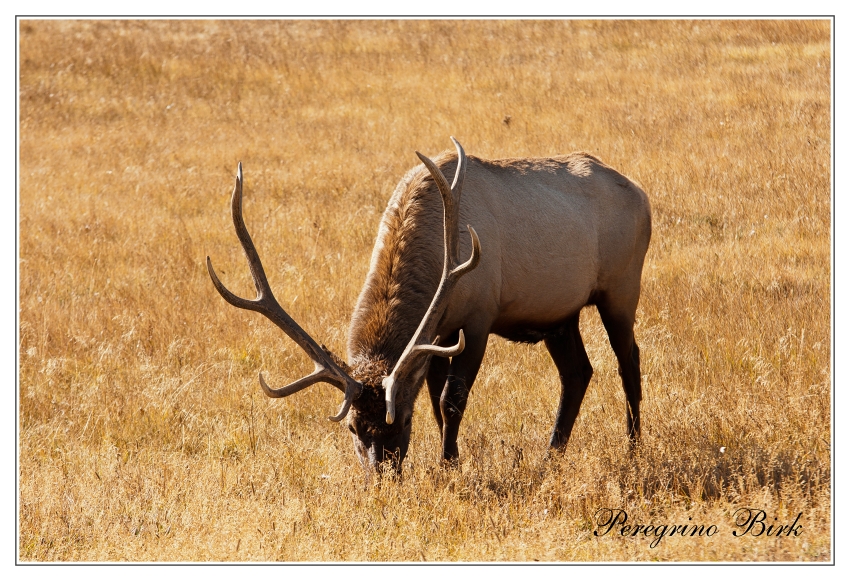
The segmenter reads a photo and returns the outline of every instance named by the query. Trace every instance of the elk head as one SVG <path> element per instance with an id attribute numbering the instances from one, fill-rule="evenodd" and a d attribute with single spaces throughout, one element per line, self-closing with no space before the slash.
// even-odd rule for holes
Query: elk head
<path id="1" fill-rule="evenodd" d="M 472 255 L 463 265 L 458 258 L 458 219 L 460 198 L 466 167 L 466 156 L 460 144 L 452 137 L 458 153 L 457 171 L 451 187 L 437 166 L 428 158 L 416 152 L 434 179 L 442 198 L 444 211 L 444 262 L 441 280 L 431 303 L 413 336 L 396 362 L 390 362 L 391 373 L 368 373 L 369 365 L 357 367 L 367 370 L 352 377 L 350 367 L 307 334 L 282 308 L 271 291 L 261 262 L 242 217 L 242 166 L 238 166 L 236 182 L 232 197 L 231 208 L 235 229 L 247 258 L 258 298 L 250 300 L 238 297 L 225 288 L 218 278 L 207 256 L 207 266 L 214 286 L 226 301 L 236 307 L 259 312 L 276 324 L 311 357 L 315 365 L 313 373 L 282 388 L 269 388 L 260 372 L 259 381 L 265 395 L 275 398 L 288 396 L 319 382 L 330 383 L 343 392 L 344 400 L 337 414 L 327 419 L 337 422 L 348 416 L 348 423 L 356 452 L 363 466 L 381 470 L 388 464 L 398 472 L 409 445 L 413 404 L 432 356 L 451 357 L 458 355 L 464 350 L 465 342 L 462 329 L 456 346 L 438 346 L 440 339 L 436 334 L 438 324 L 447 307 L 452 290 L 460 277 L 476 267 L 480 259 L 480 243 L 472 226 L 467 226 L 472 240 Z M 396 399 L 400 389 L 407 395 L 397 411 Z"/>

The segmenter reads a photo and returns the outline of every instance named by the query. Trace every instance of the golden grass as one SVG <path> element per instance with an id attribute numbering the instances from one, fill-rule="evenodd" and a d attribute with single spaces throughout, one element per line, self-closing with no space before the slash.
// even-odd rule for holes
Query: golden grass
<path id="1" fill-rule="evenodd" d="M 692 21 L 113 22 L 24 21 L 20 23 L 20 320 L 19 559 L 24 560 L 528 560 L 831 560 L 830 453 L 830 29 L 828 21 Z M 595 373 L 566 453 L 544 460 L 560 385 L 544 347 L 515 345 L 493 337 L 461 428 L 461 470 L 438 468 L 439 439 L 426 397 L 419 399 L 403 481 L 366 487 L 345 427 L 325 421 L 341 398 L 334 388 L 322 385 L 285 400 L 267 400 L 256 385 L 258 369 L 280 384 L 310 371 L 308 358 L 264 318 L 228 306 L 214 291 L 203 262 L 211 254 L 226 285 L 244 296 L 253 288 L 230 222 L 228 202 L 237 160 L 245 162 L 247 221 L 281 303 L 316 338 L 343 354 L 348 320 L 365 274 L 380 214 L 398 179 L 417 162 L 413 150 L 432 155 L 449 147 L 454 134 L 470 154 L 483 157 L 542 156 L 586 149 L 641 183 L 652 200 L 654 226 L 636 329 L 644 372 L 643 443 L 635 458 L 627 453 L 623 395 L 612 353 L 596 313 L 587 309 L 581 325 Z M 603 506 L 628 510 L 630 524 L 715 524 L 720 531 L 711 538 L 666 538 L 654 549 L 646 538 L 594 536 L 594 513 Z M 803 533 L 797 538 L 733 537 L 733 512 L 753 506 L 786 523 L 802 512 Z"/>

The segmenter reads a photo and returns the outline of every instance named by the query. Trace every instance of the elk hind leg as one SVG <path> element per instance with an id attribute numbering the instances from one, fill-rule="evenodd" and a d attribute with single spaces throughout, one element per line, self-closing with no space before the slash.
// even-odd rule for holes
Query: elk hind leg
<path id="1" fill-rule="evenodd" d="M 600 306 L 599 310 L 601 318 L 618 361 L 619 373 L 621 377 L 627 401 L 626 409 L 627 429 L 628 436 L 632 447 L 639 441 L 641 429 L 640 422 L 640 402 L 642 398 L 640 363 L 640 351 L 635 339 L 633 330 L 634 322 L 634 311 L 629 315 L 624 315 L 611 309 Z"/>
<path id="2" fill-rule="evenodd" d="M 562 328 L 558 334 L 545 338 L 545 344 L 557 368 L 561 383 L 561 395 L 554 428 L 550 440 L 550 447 L 560 449 L 566 446 L 592 375 L 593 370 L 585 350 L 579 330 L 579 314 L 575 314 Z"/>

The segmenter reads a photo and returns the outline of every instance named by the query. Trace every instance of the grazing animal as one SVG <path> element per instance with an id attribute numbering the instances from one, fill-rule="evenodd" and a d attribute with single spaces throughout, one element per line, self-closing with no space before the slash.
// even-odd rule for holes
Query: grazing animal
<path id="1" fill-rule="evenodd" d="M 442 436 L 442 458 L 452 464 L 458 462 L 458 429 L 490 335 L 494 333 L 513 341 L 545 344 L 559 372 L 562 390 L 550 447 L 565 447 L 593 372 L 579 330 L 579 314 L 584 305 L 596 305 L 618 362 L 626 399 L 627 434 L 633 445 L 640 437 L 641 384 L 639 351 L 633 332 L 643 264 L 651 233 L 650 201 L 640 187 L 587 152 L 554 157 L 487 160 L 465 155 L 462 146 L 452 137 L 457 153 L 445 152 L 433 161 L 416 152 L 423 164 L 411 169 L 397 186 L 382 217 L 368 273 L 350 323 L 347 364 L 312 339 L 276 302 L 242 217 L 242 171 L 240 162 L 232 199 L 233 220 L 258 292 L 257 300 L 240 299 L 222 286 L 207 256 L 208 271 L 218 292 L 232 305 L 262 313 L 294 340 L 315 362 L 315 372 L 283 388 L 271 389 L 260 374 L 262 390 L 270 397 L 286 397 L 317 382 L 328 382 L 344 392 L 344 401 L 333 421 L 347 420 L 357 454 L 365 468 L 400 470 L 409 444 L 414 403 L 423 383 L 427 384 L 434 415 Z M 458 224 L 467 224 L 469 235 L 461 237 Z M 455 173 L 451 186 L 444 175 Z"/>

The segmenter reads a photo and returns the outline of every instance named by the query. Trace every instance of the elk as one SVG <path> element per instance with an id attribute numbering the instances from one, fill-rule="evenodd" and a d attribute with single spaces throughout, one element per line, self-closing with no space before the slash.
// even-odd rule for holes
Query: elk
<path id="1" fill-rule="evenodd" d="M 207 256 L 207 267 L 216 289 L 230 305 L 260 312 L 279 327 L 308 354 L 315 364 L 314 372 L 282 388 L 269 388 L 261 372 L 258 380 L 267 397 L 287 397 L 318 382 L 326 382 L 343 391 L 343 402 L 332 422 L 346 419 L 359 460 L 368 469 L 399 471 L 409 446 L 414 401 L 425 383 L 442 438 L 442 460 L 458 464 L 458 430 L 491 332 L 515 342 L 544 343 L 558 370 L 562 391 L 549 446 L 565 448 L 593 371 L 579 331 L 579 313 L 585 305 L 596 305 L 617 360 L 626 399 L 627 436 L 632 447 L 639 440 L 641 388 L 640 353 L 633 331 L 640 290 L 642 269 L 652 230 L 649 199 L 638 185 L 586 152 L 553 157 L 487 160 L 469 156 L 452 136 L 457 152 L 445 152 L 433 161 L 416 151 L 422 163 L 409 171 L 398 184 L 381 219 L 367 277 L 355 307 L 349 329 L 348 364 L 319 344 L 286 313 L 274 296 L 242 216 L 243 169 L 239 163 L 231 204 L 233 221 L 257 290 L 256 300 L 241 299 L 222 286 Z M 459 224 L 467 224 L 468 235 L 461 236 Z M 445 176 L 454 172 L 451 186 Z"/>

